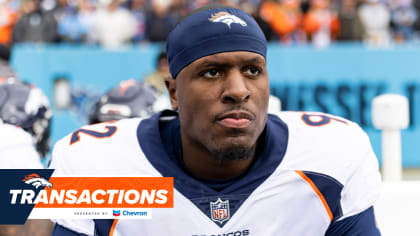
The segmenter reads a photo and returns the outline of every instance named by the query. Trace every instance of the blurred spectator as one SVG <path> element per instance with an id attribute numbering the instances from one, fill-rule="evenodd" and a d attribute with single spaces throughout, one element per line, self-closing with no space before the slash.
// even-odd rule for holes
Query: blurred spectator
<path id="1" fill-rule="evenodd" d="M 257 4 L 255 1 L 247 1 L 243 0 L 239 2 L 238 8 L 242 9 L 242 10 L 251 15 L 258 14 L 258 8 L 260 4 L 258 0 Z"/>
<path id="2" fill-rule="evenodd" d="M 225 5 L 233 7 L 239 8 L 239 0 L 216 0 L 216 2 L 214 3 L 218 4 Z"/>
<path id="3" fill-rule="evenodd" d="M 45 12 L 40 10 L 40 0 L 23 0 L 21 8 L 22 8 L 22 15 L 18 21 L 13 31 L 13 42 L 26 42 L 49 43 L 57 41 L 57 22 L 52 12 L 51 11 Z"/>
<path id="4" fill-rule="evenodd" d="M 136 30 L 136 20 L 128 10 L 120 7 L 120 0 L 100 0 L 101 6 L 96 12 L 96 17 L 94 21 L 93 28 L 94 35 L 98 38 L 99 43 L 107 48 L 111 48 L 113 49 L 118 48 L 129 42 L 134 35 Z"/>
<path id="5" fill-rule="evenodd" d="M 266 2 L 271 2 L 271 0 L 262 0 L 258 6 L 258 8 L 257 8 L 252 11 L 245 11 L 247 12 L 254 17 L 254 18 L 262 30 L 268 42 L 269 41 L 277 40 L 280 38 L 279 37 L 270 26 L 268 18 L 272 17 L 271 16 L 269 10 L 267 13 L 264 9 L 264 5 L 268 3 Z"/>
<path id="6" fill-rule="evenodd" d="M 61 8 L 56 9 L 56 15 L 55 13 L 56 18 L 59 18 L 58 23 L 58 33 L 60 37 L 60 40 L 67 42 L 77 43 L 81 43 L 86 41 L 88 30 L 88 26 L 82 20 L 81 15 L 79 15 L 79 11 L 78 6 L 74 5 L 74 6 L 67 4 L 67 0 L 62 0 Z"/>
<path id="7" fill-rule="evenodd" d="M 366 0 L 360 7 L 358 11 L 359 16 L 362 24 L 365 30 L 364 31 L 363 40 L 368 43 L 373 45 L 380 46 L 386 46 L 390 44 L 390 22 L 391 16 L 390 11 L 384 3 L 379 0 Z"/>
<path id="8" fill-rule="evenodd" d="M 144 81 L 146 82 L 144 83 L 149 85 L 158 91 L 163 94 L 166 90 L 165 82 L 165 78 L 170 77 L 169 67 L 165 52 L 161 52 L 158 56 L 156 62 L 156 70 L 152 73 L 145 77 Z"/>
<path id="9" fill-rule="evenodd" d="M 295 43 L 301 43 L 305 41 L 305 37 L 304 33 L 302 29 L 302 15 L 300 7 L 300 0 L 280 0 L 280 3 L 275 2 L 271 1 L 266 1 L 261 7 L 261 13 L 264 19 L 266 19 L 272 28 L 280 38 L 281 42 L 286 44 Z"/>
<path id="10" fill-rule="evenodd" d="M 188 7 L 189 7 L 189 11 L 191 11 L 205 6 L 212 3 L 212 1 L 210 0 L 195 0 L 191 1 L 187 1 Z"/>
<path id="11" fill-rule="evenodd" d="M 97 42 L 96 38 L 97 38 L 92 29 L 95 21 L 96 0 L 78 0 L 78 17 L 80 22 L 86 30 L 86 37 L 84 42 L 89 44 L 93 44 Z"/>
<path id="12" fill-rule="evenodd" d="M 338 18 L 336 14 L 330 7 L 330 0 L 312 0 L 310 3 L 310 7 L 304 18 L 304 28 L 309 38 L 315 46 L 320 47 L 324 47 L 329 45 L 331 41 L 335 39 L 340 31 L 340 27 Z"/>
<path id="13" fill-rule="evenodd" d="M 72 13 L 69 11 L 71 7 L 68 3 L 69 0 L 56 0 L 54 5 L 53 9 L 51 9 L 57 22 L 59 22 L 67 15 Z M 41 1 L 43 2 L 47 1 L 45 0 Z"/>
<path id="14" fill-rule="evenodd" d="M 187 15 L 191 12 L 189 7 L 187 3 L 190 1 L 182 0 L 172 0 L 170 11 L 174 17 L 178 20 L 179 19 L 183 16 Z"/>
<path id="15" fill-rule="evenodd" d="M 171 3 L 171 0 L 151 0 L 151 10 L 147 12 L 146 19 L 146 32 L 147 40 L 153 42 L 162 42 L 166 41 L 167 36 L 177 21 L 177 18 L 169 12 L 170 7 Z"/>
<path id="16" fill-rule="evenodd" d="M 302 11 L 302 12 L 304 15 L 309 11 L 310 7 L 310 0 L 301 0 L 301 4 L 300 7 Z"/>
<path id="17" fill-rule="evenodd" d="M 146 25 L 145 27 L 146 15 L 146 9 L 145 11 L 146 5 L 146 1 L 144 0 L 132 0 L 130 3 L 130 8 L 129 8 L 134 17 L 136 21 L 136 30 L 133 38 L 132 41 L 136 43 L 139 42 L 143 41 L 145 38 L 145 31 Z"/>
<path id="18" fill-rule="evenodd" d="M 415 9 L 418 16 L 420 16 L 420 0 L 413 0 L 413 6 Z M 418 34 L 420 31 L 420 17 L 417 17 L 417 19 L 414 25 L 415 30 Z"/>
<path id="19" fill-rule="evenodd" d="M 1 44 L 0 45 L 0 60 L 8 62 L 10 58 L 10 48 L 5 45 Z"/>
<path id="20" fill-rule="evenodd" d="M 13 11 L 9 5 L 9 1 L 7 0 L 0 0 L 0 44 L 10 45 L 12 41 L 12 34 L 13 28 L 17 21 L 17 14 L 14 10 Z"/>
<path id="21" fill-rule="evenodd" d="M 356 2 L 353 0 L 342 0 L 341 7 L 339 12 L 338 17 L 340 24 L 340 31 L 338 35 L 337 40 L 344 41 L 361 41 L 363 34 L 363 28 L 359 17 L 357 13 Z"/>
<path id="22" fill-rule="evenodd" d="M 363 40 L 372 44 L 386 45 L 394 41 L 402 42 L 420 39 L 420 0 L 248 0 L 195 0 L 191 1 L 181 0 L 0 0 L 0 44 L 11 45 L 11 42 L 43 42 L 47 43 L 59 41 L 77 43 L 101 44 L 109 48 L 117 48 L 127 43 L 158 42 L 164 42 L 171 29 L 181 17 L 202 6 L 214 3 L 231 5 L 242 9 L 253 16 L 263 31 L 268 41 L 279 41 L 283 44 L 297 44 L 304 43 L 309 39 L 315 46 L 328 46 L 332 40 L 349 41 L 358 41 Z M 55 20 L 50 18 L 54 14 Z M 17 20 L 20 14 L 22 19 Z"/>
<path id="23" fill-rule="evenodd" d="M 411 0 L 396 0 L 396 7 L 392 8 L 391 17 L 391 22 L 393 27 L 394 35 L 394 41 L 399 42 L 409 41 L 413 39 L 415 35 L 414 25 L 418 17 L 417 11 L 413 6 Z"/>

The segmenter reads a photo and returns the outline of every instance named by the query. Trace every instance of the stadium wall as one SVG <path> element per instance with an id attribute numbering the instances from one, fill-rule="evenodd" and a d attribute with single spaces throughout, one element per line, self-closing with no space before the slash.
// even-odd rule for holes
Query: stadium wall
<path id="1" fill-rule="evenodd" d="M 410 102 L 410 127 L 402 133 L 403 163 L 404 167 L 420 167 L 420 147 L 417 142 L 420 138 L 420 65 L 420 47 L 407 45 L 389 48 L 372 48 L 358 44 L 341 44 L 321 49 L 308 46 L 292 47 L 284 47 L 276 45 L 269 45 L 268 54 L 268 67 L 272 94 L 281 98 L 283 110 L 298 110 L 321 111 L 343 116 L 358 123 L 369 135 L 376 154 L 380 158 L 380 132 L 372 127 L 371 114 L 371 101 L 376 95 L 384 93 L 396 93 L 406 96 Z M 116 51 L 107 51 L 96 47 L 64 45 L 18 45 L 13 48 L 11 64 L 18 73 L 21 79 L 28 81 L 42 88 L 52 101 L 55 78 L 67 78 L 74 90 L 72 110 L 55 110 L 52 133 L 53 142 L 73 131 L 86 122 L 86 114 L 89 109 L 89 102 L 120 81 L 131 78 L 140 79 L 154 70 L 155 58 L 161 46 L 150 44 L 126 48 Z"/>

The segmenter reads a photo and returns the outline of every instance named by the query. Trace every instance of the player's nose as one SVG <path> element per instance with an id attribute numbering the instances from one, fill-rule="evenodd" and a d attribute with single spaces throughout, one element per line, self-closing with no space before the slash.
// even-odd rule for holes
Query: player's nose
<path id="1" fill-rule="evenodd" d="M 239 69 L 234 69 L 229 72 L 228 75 L 224 81 L 222 99 L 223 103 L 239 103 L 246 102 L 250 97 L 250 91 L 247 86 L 246 79 L 243 75 Z"/>

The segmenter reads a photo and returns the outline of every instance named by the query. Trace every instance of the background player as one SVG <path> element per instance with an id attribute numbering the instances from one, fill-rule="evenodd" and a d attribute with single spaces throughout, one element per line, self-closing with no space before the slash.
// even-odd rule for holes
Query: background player
<path id="1" fill-rule="evenodd" d="M 146 84 L 132 79 L 129 80 L 121 81 L 117 86 L 113 88 L 105 94 L 95 103 L 93 111 L 90 115 L 89 119 L 89 123 L 92 124 L 107 121 L 138 117 L 144 117 L 149 116 L 161 110 L 170 108 L 170 103 L 168 97 L 167 97 Z"/>
<path id="2" fill-rule="evenodd" d="M 46 156 L 49 151 L 49 139 L 50 125 L 52 113 L 50 109 L 48 100 L 41 90 L 31 85 L 28 85 L 18 81 L 12 77 L 4 77 L 0 84 L 0 169 L 42 169 L 44 166 L 40 159 Z M 51 235 L 53 224 L 47 220 L 29 220 L 23 225 L 0 225 L 0 235 L 5 236 L 16 236 L 27 235 L 40 236 Z"/>
<path id="3" fill-rule="evenodd" d="M 49 137 L 50 133 L 50 124 L 52 115 L 47 98 L 40 89 L 20 82 L 13 78 L 7 78 L 0 85 L 0 168 L 43 168 L 41 158 L 45 157 L 49 151 L 50 145 Z"/>

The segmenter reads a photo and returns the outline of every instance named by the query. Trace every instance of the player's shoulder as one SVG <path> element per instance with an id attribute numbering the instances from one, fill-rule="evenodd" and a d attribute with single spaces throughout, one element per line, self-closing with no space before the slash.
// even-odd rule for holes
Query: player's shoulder
<path id="1" fill-rule="evenodd" d="M 105 170 L 117 169 L 116 167 L 123 162 L 129 163 L 133 156 L 138 156 L 141 151 L 137 139 L 137 129 L 142 119 L 138 118 L 126 119 L 113 122 L 105 122 L 81 127 L 57 142 L 54 147 L 52 154 L 51 168 L 60 169 L 67 169 L 70 174 L 76 172 L 80 173 L 89 172 L 94 172 L 100 169 Z"/>
<path id="2" fill-rule="evenodd" d="M 376 157 L 372 150 L 368 135 L 355 123 L 341 117 L 323 113 L 315 112 L 282 112 L 277 115 L 287 125 L 289 133 L 287 149 L 285 157 L 282 163 L 284 167 L 296 170 L 304 170 L 324 174 L 332 177 L 341 181 L 348 178 L 353 173 L 364 163 L 368 162 L 377 163 Z M 372 166 L 377 166 L 373 163 Z"/>
<path id="3" fill-rule="evenodd" d="M 339 209 L 336 213 L 342 211 L 342 217 L 348 217 L 359 213 L 369 208 L 379 196 L 380 178 L 378 162 L 367 135 L 357 124 L 341 117 L 323 113 L 311 112 L 282 112 L 277 115 L 287 125 L 289 135 L 286 153 L 278 169 L 278 173 L 294 171 L 304 179 L 310 179 L 326 199 L 332 209 Z M 331 203 L 340 199 L 339 208 Z"/>
<path id="4" fill-rule="evenodd" d="M 324 140 L 329 140 L 335 142 L 344 142 L 347 140 L 352 140 L 356 141 L 362 138 L 366 141 L 367 135 L 358 124 L 345 118 L 330 114 L 319 112 L 305 112 L 288 111 L 284 112 L 280 112 L 276 114 L 282 121 L 286 123 L 292 134 L 300 135 L 302 134 L 307 137 L 317 138 L 321 138 Z"/>
<path id="5" fill-rule="evenodd" d="M 0 167 L 3 168 L 39 168 L 39 169 L 43 168 L 42 164 L 40 161 L 40 157 L 35 148 L 35 141 L 29 133 L 18 127 L 14 125 L 6 124 L 0 124 Z"/>
<path id="6" fill-rule="evenodd" d="M 0 148 L 2 148 L 17 145 L 24 145 L 33 146 L 34 142 L 31 135 L 27 132 L 25 131 L 21 128 L 14 125 L 2 123 L 0 123 Z"/>
<path id="7" fill-rule="evenodd" d="M 110 121 L 88 125 L 83 126 L 74 131 L 58 141 L 56 146 L 66 146 L 74 148 L 83 148 L 87 146 L 93 147 L 106 146 L 102 148 L 104 148 L 111 143 L 114 145 L 121 145 L 128 141 L 123 139 L 127 137 L 135 135 L 137 127 L 142 120 L 139 118 L 133 118 L 131 119 L 124 119 L 116 121 Z"/>

